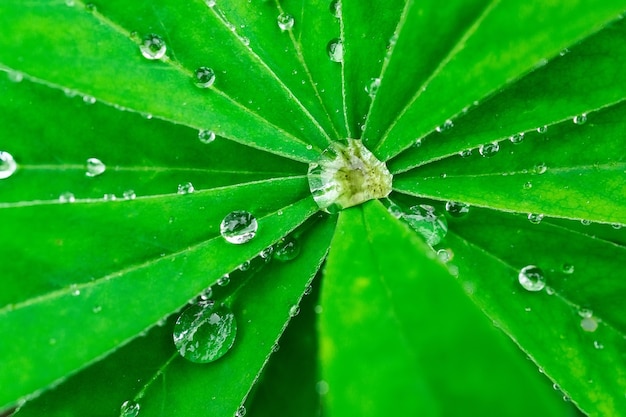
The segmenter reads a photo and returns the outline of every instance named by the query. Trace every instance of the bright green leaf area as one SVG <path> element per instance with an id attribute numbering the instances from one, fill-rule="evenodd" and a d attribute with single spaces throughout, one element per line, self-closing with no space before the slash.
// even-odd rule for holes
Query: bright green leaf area
<path id="1" fill-rule="evenodd" d="M 545 415 L 568 415 L 569 410 L 558 396 L 545 390 L 546 381 L 503 335 L 498 332 L 471 304 L 459 285 L 415 234 L 389 214 L 379 202 L 370 202 L 361 207 L 341 212 L 325 270 L 321 301 L 324 308 L 320 317 L 322 378 L 328 383 L 327 403 L 329 416 L 423 415 L 430 416 L 487 415 L 494 410 L 506 416 Z M 380 377 L 388 381 L 381 386 Z M 464 353 L 459 356 L 459 345 Z"/>

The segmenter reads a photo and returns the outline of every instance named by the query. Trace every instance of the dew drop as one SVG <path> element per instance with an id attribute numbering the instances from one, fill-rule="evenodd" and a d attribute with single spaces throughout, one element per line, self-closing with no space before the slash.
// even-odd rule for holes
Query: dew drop
<path id="1" fill-rule="evenodd" d="M 479 154 L 484 157 L 491 157 L 495 155 L 499 150 L 499 145 L 496 141 L 492 143 L 480 145 L 479 150 Z"/>
<path id="2" fill-rule="evenodd" d="M 541 291 L 545 286 L 545 277 L 542 270 L 536 266 L 532 265 L 528 265 L 521 269 L 518 275 L 518 279 L 523 288 L 529 291 L 534 291 L 532 292 Z"/>
<path id="3" fill-rule="evenodd" d="M 105 164 L 97 158 L 89 158 L 86 162 L 86 176 L 91 177 L 95 177 L 105 172 L 106 168 Z"/>
<path id="4" fill-rule="evenodd" d="M 213 8 L 216 4 L 216 0 L 205 0 L 206 5 L 210 8 Z"/>
<path id="5" fill-rule="evenodd" d="M 598 323 L 596 319 L 592 316 L 588 317 L 585 317 L 581 319 L 580 325 L 583 330 L 587 332 L 594 332 L 596 331 L 598 327 Z"/>
<path id="6" fill-rule="evenodd" d="M 618 230 L 622 228 L 622 224 L 618 223 L 612 223 L 611 226 L 613 229 Z"/>
<path id="7" fill-rule="evenodd" d="M 243 405 L 241 405 L 236 412 L 234 416 L 235 417 L 243 417 L 245 416 L 247 411 L 245 406 Z"/>
<path id="8" fill-rule="evenodd" d="M 541 222 L 544 217 L 544 215 L 543 214 L 529 213 L 528 216 L 528 220 L 533 224 L 537 224 L 541 223 Z"/>
<path id="9" fill-rule="evenodd" d="M 540 175 L 545 173 L 547 171 L 547 167 L 545 163 L 540 163 L 534 166 L 536 167 L 533 168 L 533 172 Z"/>
<path id="10" fill-rule="evenodd" d="M 246 211 L 233 211 L 224 217 L 220 225 L 220 233 L 229 243 L 238 244 L 242 244 L 248 242 L 255 237 L 258 227 L 257 219 L 250 213 Z"/>
<path id="11" fill-rule="evenodd" d="M 245 271 L 249 270 L 251 266 L 251 262 L 250 261 L 246 261 L 239 265 L 238 269 L 241 271 Z"/>
<path id="12" fill-rule="evenodd" d="M 583 114 L 575 116 L 573 119 L 574 124 L 581 125 L 587 122 L 587 115 L 588 114 L 584 113 Z"/>
<path id="13" fill-rule="evenodd" d="M 531 189 L 533 185 L 532 182 L 526 182 L 523 186 L 524 189 Z"/>
<path id="14" fill-rule="evenodd" d="M 472 155 L 472 149 L 466 149 L 461 151 L 460 150 L 459 154 L 462 158 L 466 158 Z"/>
<path id="15" fill-rule="evenodd" d="M 555 290 L 551 287 L 547 286 L 545 288 L 547 294 L 549 295 L 553 295 L 555 294 Z"/>
<path id="16" fill-rule="evenodd" d="M 11 154 L 5 151 L 0 151 L 0 179 L 5 179 L 11 177 L 17 169 L 17 164 Z"/>
<path id="17" fill-rule="evenodd" d="M 215 361 L 225 355 L 233 345 L 236 337 L 237 327 L 235 317 L 231 310 L 224 304 L 217 306 L 213 305 L 207 306 L 199 304 L 194 304 L 185 309 L 178 318 L 174 326 L 173 337 L 174 343 L 180 355 L 191 362 L 200 363 L 207 363 Z"/>
<path id="18" fill-rule="evenodd" d="M 209 287 L 202 291 L 198 297 L 201 302 L 206 302 L 210 300 L 213 294 L 213 290 L 212 287 Z"/>
<path id="19" fill-rule="evenodd" d="M 591 309 L 585 308 L 580 308 L 578 311 L 578 315 L 581 317 L 586 318 L 590 318 L 593 316 L 593 312 Z"/>
<path id="20" fill-rule="evenodd" d="M 99 306 L 94 306 L 92 310 L 94 314 L 97 314 L 101 312 L 102 310 L 102 306 L 98 305 Z"/>
<path id="21" fill-rule="evenodd" d="M 200 130 L 198 133 L 198 137 L 201 143 L 206 144 L 212 143 L 215 139 L 216 138 L 216 134 L 211 130 Z"/>
<path id="22" fill-rule="evenodd" d="M 136 193 L 133 191 L 135 190 L 127 190 L 123 192 L 123 198 L 126 200 L 132 200 L 136 199 Z"/>
<path id="23" fill-rule="evenodd" d="M 438 133 L 442 133 L 447 131 L 454 127 L 454 124 L 451 119 L 450 121 L 448 118 L 443 124 L 439 126 L 435 129 Z"/>
<path id="24" fill-rule="evenodd" d="M 287 31 L 292 29 L 294 25 L 294 17 L 291 15 L 287 13 L 281 13 L 277 18 L 277 22 L 278 26 L 281 30 L 282 31 Z"/>
<path id="25" fill-rule="evenodd" d="M 15 83 L 19 83 L 19 82 L 23 81 L 24 76 L 21 72 L 15 71 L 8 71 L 7 74 L 8 80 Z"/>
<path id="26" fill-rule="evenodd" d="M 177 194 L 183 195 L 192 193 L 196 190 L 191 182 L 188 182 L 183 184 L 179 184 L 177 188 Z"/>
<path id="27" fill-rule="evenodd" d="M 591 223 L 591 221 L 586 219 L 581 219 L 581 224 L 585 226 L 589 226 Z"/>
<path id="28" fill-rule="evenodd" d="M 368 95 L 372 98 L 374 98 L 380 86 L 381 80 L 380 78 L 373 78 L 369 81 L 371 82 L 365 86 L 365 90 Z"/>
<path id="29" fill-rule="evenodd" d="M 524 139 L 524 133 L 522 132 L 520 132 L 509 137 L 510 142 L 516 144 L 517 144 L 521 143 Z"/>
<path id="30" fill-rule="evenodd" d="M 464 203 L 460 202 L 448 201 L 446 203 L 445 208 L 448 214 L 453 217 L 462 217 L 468 214 L 470 208 L 469 204 Z"/>
<path id="31" fill-rule="evenodd" d="M 120 417 L 137 417 L 140 411 L 140 406 L 137 402 L 129 400 L 130 401 L 126 401 L 121 405 L 120 412 Z"/>
<path id="32" fill-rule="evenodd" d="M 115 195 L 116 194 L 108 193 L 103 195 L 103 199 L 106 201 L 115 201 L 117 199 Z"/>
<path id="33" fill-rule="evenodd" d="M 341 0 L 335 0 L 331 1 L 329 9 L 331 14 L 336 18 L 339 19 L 341 16 Z"/>
<path id="34" fill-rule="evenodd" d="M 229 274 L 225 274 L 217 280 L 217 285 L 221 287 L 223 287 L 227 286 L 230 282 L 230 276 Z"/>
<path id="35" fill-rule="evenodd" d="M 216 78 L 214 70 L 205 66 L 203 66 L 196 69 L 194 73 L 194 81 L 196 86 L 200 88 L 207 88 L 211 87 L 214 83 Z"/>
<path id="36" fill-rule="evenodd" d="M 140 49 L 141 53 L 146 59 L 153 60 L 157 60 L 163 58 L 166 52 L 167 48 L 165 43 L 163 39 L 159 36 L 155 34 L 147 34 L 143 39 L 140 45 Z"/>
<path id="37" fill-rule="evenodd" d="M 538 133 L 543 134 L 547 132 L 548 128 L 548 126 L 546 125 L 539 127 L 536 129 Z"/>
<path id="38" fill-rule="evenodd" d="M 594 348 L 599 350 L 604 349 L 604 345 L 598 341 L 594 341 Z"/>
<path id="39" fill-rule="evenodd" d="M 274 253 L 274 246 L 270 245 L 259 253 L 259 257 L 264 260 L 265 264 L 271 261 L 273 253 Z"/>
<path id="40" fill-rule="evenodd" d="M 313 287 L 310 285 L 308 285 L 305 289 L 303 295 L 306 296 L 311 294 L 313 290 Z"/>
<path id="41" fill-rule="evenodd" d="M 298 315 L 300 311 L 300 307 L 297 305 L 293 305 L 289 310 L 289 316 L 293 318 L 294 317 Z"/>
<path id="42" fill-rule="evenodd" d="M 95 104 L 97 100 L 96 99 L 95 97 L 87 95 L 84 95 L 82 98 L 82 99 L 85 104 L 90 104 L 88 105 Z"/>
<path id="43" fill-rule="evenodd" d="M 569 275 L 574 273 L 575 269 L 574 265 L 573 264 L 565 263 L 562 267 L 562 272 Z"/>
<path id="44" fill-rule="evenodd" d="M 279 261 L 284 262 L 290 261 L 294 259 L 299 255 L 300 251 L 300 246 L 298 242 L 293 236 L 288 236 L 281 239 L 277 242 L 275 246 L 275 250 L 273 255 L 275 259 Z"/>
<path id="45" fill-rule="evenodd" d="M 437 245 L 446 236 L 448 229 L 447 219 L 443 213 L 438 214 L 433 206 L 422 204 L 410 207 L 408 211 L 403 214 L 403 218 L 409 226 L 421 235 L 430 246 Z"/>
<path id="46" fill-rule="evenodd" d="M 344 56 L 343 44 L 341 40 L 337 38 L 330 40 L 327 46 L 327 52 L 329 57 L 331 61 L 340 63 L 343 62 L 343 54 Z"/>
<path id="47" fill-rule="evenodd" d="M 62 203 L 72 203 L 76 201 L 74 194 L 70 192 L 66 192 L 59 195 L 59 202 Z"/>
<path id="48" fill-rule="evenodd" d="M 437 257 L 441 262 L 446 263 L 452 260 L 454 256 L 454 254 L 451 249 L 439 249 L 437 252 Z"/>

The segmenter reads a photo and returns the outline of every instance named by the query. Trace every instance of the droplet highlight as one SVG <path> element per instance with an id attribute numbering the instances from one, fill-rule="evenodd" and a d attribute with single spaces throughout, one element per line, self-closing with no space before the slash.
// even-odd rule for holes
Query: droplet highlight
<path id="1" fill-rule="evenodd" d="M 295 21 L 293 16 L 287 13 L 281 13 L 277 18 L 277 24 L 281 31 L 287 31 L 292 29 L 294 25 Z"/>
<path id="2" fill-rule="evenodd" d="M 160 59 L 164 57 L 167 49 L 166 45 L 163 39 L 159 36 L 155 34 L 147 34 L 143 39 L 140 45 L 140 50 L 142 55 L 147 59 L 152 60 L 156 60 Z"/>
<path id="3" fill-rule="evenodd" d="M 522 287 L 528 291 L 536 292 L 541 290 L 545 287 L 546 283 L 545 277 L 543 271 L 538 267 L 534 265 L 528 265 L 521 269 L 518 275 L 518 280 Z"/>
<path id="4" fill-rule="evenodd" d="M 5 151 L 0 151 L 0 179 L 4 179 L 8 178 L 14 174 L 17 169 L 17 164 L 11 154 Z"/>
<path id="5" fill-rule="evenodd" d="M 86 176 L 91 177 L 95 177 L 100 175 L 104 173 L 106 169 L 106 165 L 103 162 L 96 158 L 89 158 L 86 162 Z"/>
<path id="6" fill-rule="evenodd" d="M 195 85 L 200 88 L 209 88 L 214 84 L 216 77 L 214 70 L 206 66 L 202 66 L 195 70 L 194 75 Z"/>
<path id="7" fill-rule="evenodd" d="M 224 217 L 220 225 L 220 233 L 225 240 L 233 244 L 243 244 L 253 239 L 256 234 L 258 227 L 257 219 L 250 213 L 246 211 L 233 211 Z"/>

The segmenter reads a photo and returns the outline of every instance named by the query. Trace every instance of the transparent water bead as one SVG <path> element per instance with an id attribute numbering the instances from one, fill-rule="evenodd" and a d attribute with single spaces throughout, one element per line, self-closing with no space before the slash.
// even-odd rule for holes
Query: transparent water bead
<path id="1" fill-rule="evenodd" d="M 0 151 L 0 179 L 5 179 L 11 177 L 17 169 L 17 164 L 11 154 L 5 151 Z"/>
<path id="2" fill-rule="evenodd" d="M 184 195 L 193 193 L 195 190 L 195 188 L 191 182 L 188 182 L 183 184 L 179 184 L 177 188 L 177 194 Z"/>
<path id="3" fill-rule="evenodd" d="M 198 133 L 198 137 L 201 143 L 206 144 L 212 143 L 215 139 L 216 138 L 216 134 L 211 130 L 200 130 Z"/>
<path id="4" fill-rule="evenodd" d="M 448 201 L 445 206 L 445 208 L 448 214 L 453 217 L 462 217 L 468 214 L 470 208 L 469 204 L 458 202 Z"/>
<path id="5" fill-rule="evenodd" d="M 491 157 L 495 155 L 499 150 L 499 145 L 496 141 L 492 143 L 480 145 L 479 150 L 479 154 L 484 157 Z"/>
<path id="6" fill-rule="evenodd" d="M 447 131 L 453 128 L 454 126 L 454 124 L 451 119 L 450 121 L 448 118 L 443 124 L 439 126 L 435 129 L 438 133 L 442 133 Z"/>
<path id="7" fill-rule="evenodd" d="M 330 213 L 335 213 L 349 207 L 358 205 L 368 200 L 386 197 L 391 192 L 392 176 L 384 163 L 380 161 L 364 146 L 360 140 L 348 139 L 346 144 L 334 143 L 323 152 L 318 162 L 309 165 L 308 176 L 309 187 L 314 199 L 320 208 Z"/>
<path id="8" fill-rule="evenodd" d="M 300 251 L 300 246 L 297 240 L 294 237 L 289 236 L 282 238 L 276 243 L 274 252 L 273 257 L 277 260 L 282 262 L 286 262 L 295 259 L 299 255 Z"/>
<path id="9" fill-rule="evenodd" d="M 594 332 L 597 330 L 598 326 L 598 321 L 592 316 L 588 317 L 585 317 L 581 319 L 580 325 L 583 330 L 587 332 Z"/>
<path id="10" fill-rule="evenodd" d="M 64 192 L 66 193 L 62 193 L 59 197 L 59 202 L 62 203 L 72 203 L 76 201 L 74 194 L 70 192 Z"/>
<path id="11" fill-rule="evenodd" d="M 339 19 L 341 16 L 341 1 L 339 0 L 332 0 L 329 7 L 330 12 L 335 18 Z"/>
<path id="12" fill-rule="evenodd" d="M 141 53 L 146 59 L 153 60 L 157 60 L 163 58 L 166 52 L 167 47 L 163 39 L 159 36 L 155 34 L 147 34 L 143 39 L 140 45 L 140 49 Z"/>
<path id="13" fill-rule="evenodd" d="M 578 125 L 582 125 L 582 124 L 586 123 L 587 119 L 587 115 L 588 114 L 584 113 L 583 114 L 575 116 L 573 119 L 573 122 Z"/>
<path id="14" fill-rule="evenodd" d="M 241 405 L 236 412 L 234 416 L 235 417 L 243 417 L 245 416 L 247 411 L 245 406 L 243 405 Z"/>
<path id="15" fill-rule="evenodd" d="M 344 53 L 343 46 L 341 39 L 335 38 L 330 41 L 327 46 L 327 52 L 329 57 L 331 61 L 340 63 L 343 62 L 343 57 Z"/>
<path id="16" fill-rule="evenodd" d="M 275 246 L 271 245 L 259 252 L 259 257 L 266 263 L 268 263 L 272 260 L 272 256 L 274 252 L 274 247 Z"/>
<path id="17" fill-rule="evenodd" d="M 446 235 L 448 230 L 448 226 L 446 218 L 443 213 L 437 213 L 434 207 L 426 204 L 411 206 L 408 211 L 403 214 L 403 218 L 409 226 L 421 235 L 425 240 L 428 245 L 433 246 L 441 242 Z"/>
<path id="18" fill-rule="evenodd" d="M 510 138 L 509 139 L 511 143 L 517 144 L 523 142 L 524 138 L 524 134 L 525 133 L 521 132 L 510 136 Z"/>
<path id="19" fill-rule="evenodd" d="M 234 344 L 237 330 L 237 326 L 234 314 L 226 305 L 222 304 L 218 306 L 212 305 L 195 304 L 188 307 L 178 318 L 174 326 L 173 337 L 174 343 L 180 355 L 191 362 L 200 363 L 207 363 L 215 361 L 225 355 Z"/>
<path id="20" fill-rule="evenodd" d="M 522 287 L 527 290 L 532 292 L 541 291 L 545 286 L 546 282 L 545 277 L 543 271 L 539 267 L 532 265 L 528 265 L 521 269 L 518 275 L 518 280 Z"/>
<path id="21" fill-rule="evenodd" d="M 292 29 L 295 21 L 293 16 L 287 13 L 281 13 L 277 18 L 277 22 L 278 26 L 281 30 L 282 31 L 287 31 Z"/>
<path id="22" fill-rule="evenodd" d="M 103 162 L 96 158 L 89 158 L 86 162 L 86 176 L 90 177 L 94 177 L 100 175 L 105 172 L 106 166 Z"/>
<path id="23" fill-rule="evenodd" d="M 368 95 L 372 98 L 374 98 L 377 93 L 381 83 L 381 79 L 379 78 L 372 78 L 369 84 L 365 86 L 365 90 Z"/>
<path id="24" fill-rule="evenodd" d="M 121 405 L 120 410 L 120 417 L 137 417 L 140 411 L 140 404 L 134 401 L 130 400 L 126 401 Z"/>
<path id="25" fill-rule="evenodd" d="M 206 5 L 210 8 L 213 8 L 216 4 L 216 0 L 205 0 Z"/>
<path id="26" fill-rule="evenodd" d="M 528 220 L 533 224 L 539 224 L 543 220 L 544 216 L 543 214 L 529 213 L 528 216 Z"/>
<path id="27" fill-rule="evenodd" d="M 202 66 L 195 70 L 194 77 L 195 85 L 200 88 L 207 88 L 211 87 L 214 83 L 216 78 L 214 70 L 206 66 Z"/>
<path id="28" fill-rule="evenodd" d="M 300 307 L 297 305 L 293 305 L 292 307 L 291 305 L 289 312 L 289 316 L 293 318 L 294 317 L 298 315 L 300 311 Z"/>
<path id="29" fill-rule="evenodd" d="M 233 211 L 224 217 L 220 225 L 220 233 L 229 243 L 238 244 L 242 244 L 250 241 L 256 234 L 258 227 L 258 223 L 255 217 L 250 213 L 246 211 Z"/>
<path id="30" fill-rule="evenodd" d="M 225 274 L 217 280 L 217 285 L 221 287 L 223 287 L 227 286 L 230 282 L 230 276 L 229 274 Z"/>

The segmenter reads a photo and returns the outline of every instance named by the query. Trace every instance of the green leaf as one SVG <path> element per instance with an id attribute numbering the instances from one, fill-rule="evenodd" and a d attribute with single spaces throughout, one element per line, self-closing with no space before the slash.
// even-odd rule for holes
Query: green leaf
<path id="1" fill-rule="evenodd" d="M 458 405 L 462 404 L 464 415 L 477 416 L 487 414 L 496 408 L 501 415 L 513 416 L 538 415 L 567 415 L 569 410 L 558 397 L 545 390 L 545 381 L 500 333 L 471 304 L 459 285 L 435 259 L 434 253 L 413 233 L 391 216 L 380 203 L 370 202 L 359 208 L 341 211 L 325 272 L 322 293 L 323 310 L 320 318 L 322 376 L 328 384 L 327 402 L 329 415 L 383 416 L 388 415 L 458 415 Z"/>
<path id="2" fill-rule="evenodd" d="M 539 224 L 532 224 L 521 217 L 472 208 L 468 216 L 454 222 L 454 234 L 447 236 L 447 243 L 455 254 L 452 262 L 459 267 L 459 279 L 477 304 L 509 334 L 560 387 L 582 410 L 592 416 L 621 415 L 626 405 L 626 358 L 624 354 L 626 347 L 626 324 L 622 312 L 626 286 L 614 276 L 626 254 L 626 248 L 543 221 Z M 534 293 L 524 290 L 516 280 L 520 269 L 529 264 L 539 266 L 545 274 L 548 290 Z M 586 320 L 583 308 L 593 312 L 591 318 Z"/>

